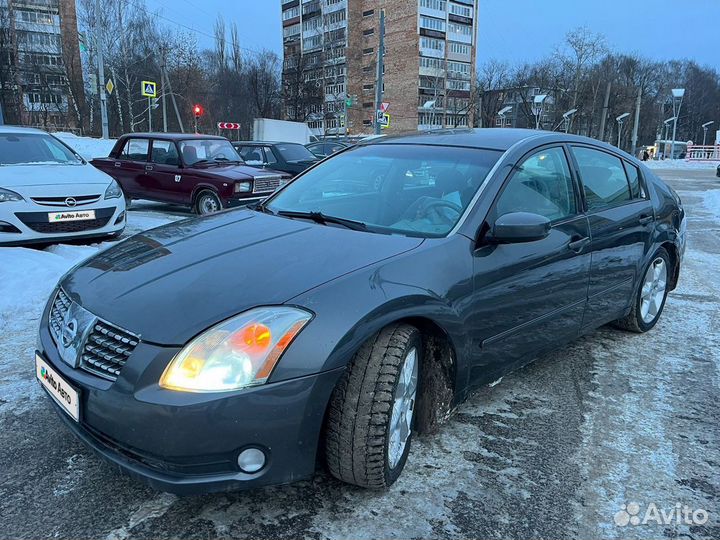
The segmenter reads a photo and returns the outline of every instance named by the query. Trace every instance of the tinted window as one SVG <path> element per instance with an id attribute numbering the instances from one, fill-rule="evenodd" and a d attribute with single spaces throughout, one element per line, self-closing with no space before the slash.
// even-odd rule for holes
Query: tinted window
<path id="1" fill-rule="evenodd" d="M 147 161 L 149 146 L 149 140 L 145 139 L 129 139 L 126 143 L 120 157 L 131 161 Z"/>
<path id="2" fill-rule="evenodd" d="M 619 158 L 605 152 L 583 147 L 574 147 L 573 152 L 577 160 L 589 210 L 602 208 L 622 203 L 631 199 L 629 186 L 622 162 Z"/>
<path id="3" fill-rule="evenodd" d="M 343 145 L 335 144 L 330 144 L 329 146 L 328 144 L 326 155 L 329 155 L 339 151 L 343 149 L 344 147 Z"/>
<path id="4" fill-rule="evenodd" d="M 177 149 L 175 143 L 168 141 L 155 140 L 152 147 L 151 160 L 153 163 L 173 166 L 179 165 L 179 159 Z"/>
<path id="5" fill-rule="evenodd" d="M 20 133 L 16 134 L 0 134 L 0 165 L 33 164 L 60 164 L 77 165 L 81 164 L 80 158 L 56 139 L 48 135 L 42 134 Z"/>
<path id="6" fill-rule="evenodd" d="M 625 161 L 625 166 L 629 183 L 630 185 L 631 193 L 633 198 L 645 198 L 645 193 L 640 182 L 640 174 L 639 169 L 635 166 Z"/>
<path id="7" fill-rule="evenodd" d="M 541 215 L 551 220 L 559 220 L 576 214 L 576 200 L 572 181 L 566 157 L 562 148 L 551 148 L 537 152 L 523 161 L 505 188 L 497 202 L 496 209 L 498 216 L 513 212 L 528 212 Z"/>
<path id="8" fill-rule="evenodd" d="M 266 163 L 271 164 L 277 163 L 277 159 L 275 157 L 271 148 L 269 147 L 265 147 L 264 150 L 265 151 L 265 155 Z"/>
<path id="9" fill-rule="evenodd" d="M 280 154 L 286 161 L 315 160 L 316 158 L 307 148 L 300 144 L 285 143 L 276 145 L 276 148 Z"/>
<path id="10" fill-rule="evenodd" d="M 242 146 L 237 149 L 240 155 L 247 165 L 251 165 L 256 166 L 264 164 L 264 159 L 262 149 L 261 147 L 253 146 Z"/>

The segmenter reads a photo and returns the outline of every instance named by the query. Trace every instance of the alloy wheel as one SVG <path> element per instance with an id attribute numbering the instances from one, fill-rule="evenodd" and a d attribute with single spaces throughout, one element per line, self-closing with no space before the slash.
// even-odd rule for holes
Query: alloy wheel
<path id="1" fill-rule="evenodd" d="M 404 453 L 411 431 L 416 398 L 418 373 L 417 348 L 411 348 L 405 357 L 394 395 L 393 409 L 389 427 L 390 431 L 390 436 L 388 448 L 388 459 L 390 469 L 394 469 L 400 461 Z"/>
<path id="2" fill-rule="evenodd" d="M 667 287 L 667 266 L 663 257 L 657 257 L 651 264 L 646 272 L 640 294 L 640 315 L 644 323 L 649 324 L 653 322 L 658 316 L 662 307 Z"/>

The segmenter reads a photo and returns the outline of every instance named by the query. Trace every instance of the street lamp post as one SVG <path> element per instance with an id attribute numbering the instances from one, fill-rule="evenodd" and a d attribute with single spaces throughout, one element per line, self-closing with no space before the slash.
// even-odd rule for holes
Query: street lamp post
<path id="1" fill-rule="evenodd" d="M 618 139 L 617 146 L 620 150 L 621 146 L 621 141 L 622 127 L 624 122 L 627 117 L 629 117 L 630 113 L 624 113 L 622 114 L 616 118 L 616 120 L 618 124 Z"/>
<path id="2" fill-rule="evenodd" d="M 708 130 L 709 126 L 713 124 L 714 122 L 715 121 L 710 121 L 703 124 L 702 123 L 703 133 L 703 146 L 707 145 L 706 144 L 706 137 Z"/>
<path id="3" fill-rule="evenodd" d="M 535 95 L 533 103 L 533 113 L 536 117 L 536 130 L 540 130 L 540 123 L 543 112 L 545 100 L 546 100 L 548 96 L 546 93 L 541 95 Z"/>
<path id="4" fill-rule="evenodd" d="M 564 123 L 564 127 L 565 133 L 568 133 L 571 120 L 572 116 L 577 112 L 577 108 L 573 108 L 563 114 Z"/>
<path id="5" fill-rule="evenodd" d="M 674 159 L 674 151 L 676 140 L 676 135 L 677 123 L 685 91 L 685 89 L 672 89 L 672 101 L 674 118 L 673 125 L 673 130 L 671 148 L 671 159 Z"/>
<path id="6" fill-rule="evenodd" d="M 665 152 L 666 142 L 668 139 L 668 135 L 669 127 L 670 123 L 674 122 L 676 118 L 672 117 L 667 119 L 663 122 L 664 126 L 663 145 L 663 157 L 665 157 Z"/>
<path id="7" fill-rule="evenodd" d="M 497 113 L 501 120 L 501 127 L 505 127 L 505 115 L 511 111 L 512 110 L 512 106 L 508 106 L 504 107 Z"/>

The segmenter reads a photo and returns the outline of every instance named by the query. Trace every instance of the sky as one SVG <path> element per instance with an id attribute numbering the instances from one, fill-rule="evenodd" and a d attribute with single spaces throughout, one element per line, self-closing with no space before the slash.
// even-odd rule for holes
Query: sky
<path id="1" fill-rule="evenodd" d="M 720 20 L 720 0 L 695 0 L 688 2 L 665 0 L 640 1 L 636 0 L 480 0 L 478 63 L 493 59 L 507 61 L 512 64 L 535 60 L 552 53 L 563 40 L 567 32 L 580 26 L 586 26 L 596 32 L 604 34 L 611 48 L 618 52 L 635 53 L 658 60 L 677 59 L 692 59 L 701 64 L 720 69 L 720 43 L 718 39 L 718 24 Z M 149 8 L 160 15 L 163 23 L 178 29 L 192 28 L 201 47 L 213 47 L 212 33 L 215 21 L 220 12 L 228 22 L 237 22 L 243 47 L 256 50 L 267 49 L 282 53 L 280 0 L 146 0 Z"/>

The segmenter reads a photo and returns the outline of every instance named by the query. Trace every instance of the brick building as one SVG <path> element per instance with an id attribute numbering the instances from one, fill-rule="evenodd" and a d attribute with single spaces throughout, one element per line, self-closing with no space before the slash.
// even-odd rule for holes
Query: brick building
<path id="1" fill-rule="evenodd" d="M 0 104 L 5 123 L 35 126 L 47 129 L 71 129 L 80 127 L 84 103 L 82 68 L 80 55 L 75 0 L 0 0 Z"/>
<path id="2" fill-rule="evenodd" d="M 372 133 L 375 105 L 376 62 L 379 43 L 379 17 L 382 9 L 385 14 L 384 101 L 390 104 L 391 125 L 387 133 L 427 129 L 473 125 L 473 94 L 475 76 L 478 0 L 281 0 L 284 47 L 283 79 L 287 118 L 307 122 L 314 133 L 320 136 Z"/>

